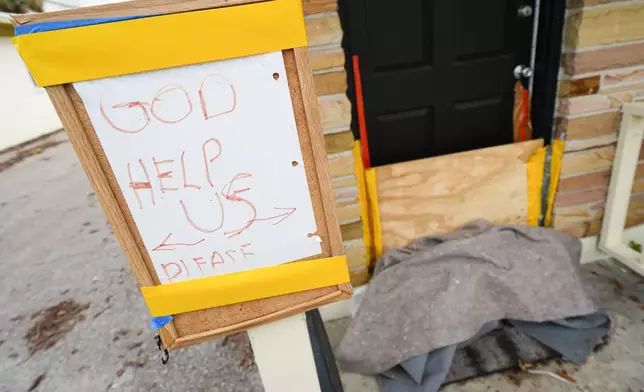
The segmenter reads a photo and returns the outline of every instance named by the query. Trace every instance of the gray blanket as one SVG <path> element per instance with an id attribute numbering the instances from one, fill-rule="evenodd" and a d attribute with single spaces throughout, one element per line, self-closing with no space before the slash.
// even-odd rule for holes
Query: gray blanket
<path id="1" fill-rule="evenodd" d="M 486 221 L 475 221 L 456 232 L 443 235 L 418 239 L 405 248 L 391 250 L 378 261 L 374 275 L 357 314 L 338 348 L 337 357 L 342 367 L 347 371 L 365 374 L 383 373 L 408 360 L 442 348 L 468 341 L 488 323 L 504 319 L 518 320 L 537 323 L 593 314 L 598 311 L 595 301 L 596 295 L 582 280 L 579 267 L 581 244 L 577 239 L 551 229 L 512 225 L 496 226 Z"/>
<path id="2" fill-rule="evenodd" d="M 587 315 L 555 321 L 538 323 L 506 319 L 505 323 L 556 351 L 564 357 L 579 364 L 583 364 L 586 358 L 610 330 L 611 321 L 609 315 L 602 313 Z M 491 322 L 484 325 L 477 334 L 467 341 L 438 349 L 423 355 L 411 358 L 384 373 L 376 376 L 381 392 L 436 392 L 443 383 L 451 369 L 452 363 L 458 350 L 468 346 L 480 338 L 501 326 L 500 322 Z"/>

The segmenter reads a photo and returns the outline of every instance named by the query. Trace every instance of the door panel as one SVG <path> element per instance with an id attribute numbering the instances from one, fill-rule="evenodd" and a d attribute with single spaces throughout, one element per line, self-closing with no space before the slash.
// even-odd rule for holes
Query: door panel
<path id="1" fill-rule="evenodd" d="M 508 53 L 511 49 L 511 41 L 507 30 L 509 19 L 507 14 L 510 9 L 509 5 L 515 2 L 508 0 L 453 0 L 455 13 L 453 34 L 455 39 L 454 61 L 464 61 L 473 60 L 478 58 L 498 56 L 499 54 Z"/>
<path id="2" fill-rule="evenodd" d="M 454 132 L 445 134 L 446 140 L 438 139 L 439 143 L 449 144 L 451 151 L 461 151 L 475 149 L 488 145 L 488 140 L 493 140 L 499 129 L 505 129 L 508 127 L 506 115 L 506 110 L 513 110 L 505 106 L 501 95 L 493 98 L 481 100 L 474 100 L 455 104 L 452 114 L 452 119 L 455 129 L 467 132 L 467 138 L 461 138 Z M 512 140 L 507 140 L 507 142 L 512 142 Z"/>
<path id="3" fill-rule="evenodd" d="M 429 7 L 421 1 L 403 1 L 392 6 L 392 3 L 384 1 L 367 1 L 367 26 L 369 37 L 370 51 L 373 55 L 373 69 L 374 73 L 396 70 L 401 70 L 424 65 L 430 65 L 432 52 L 430 23 L 432 19 Z"/>
<path id="4" fill-rule="evenodd" d="M 369 140 L 375 139 L 377 141 L 373 144 L 372 153 L 388 161 L 397 162 L 423 158 L 433 145 L 433 129 L 434 123 L 432 107 L 418 109 L 405 111 L 401 111 L 391 114 L 379 115 L 374 122 L 374 132 L 369 132 Z M 398 135 L 394 138 L 390 138 L 392 134 Z M 417 132 L 420 128 L 424 132 Z"/>
<path id="5" fill-rule="evenodd" d="M 530 62 L 520 56 L 530 52 L 531 30 L 524 27 L 526 22 L 532 25 L 532 18 L 519 18 L 517 8 L 533 0 L 408 0 L 397 2 L 382 0 L 350 0 L 351 14 L 350 34 L 352 38 L 353 52 L 359 55 L 371 161 L 375 166 L 508 143 L 512 142 L 512 112 L 514 97 L 514 82 L 513 69 L 517 64 Z"/>

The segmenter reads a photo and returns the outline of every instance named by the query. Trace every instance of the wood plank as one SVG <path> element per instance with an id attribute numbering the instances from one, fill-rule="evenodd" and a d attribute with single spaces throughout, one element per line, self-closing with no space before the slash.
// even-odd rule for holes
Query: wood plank
<path id="1" fill-rule="evenodd" d="M 251 343 L 255 361 L 257 365 L 262 382 L 264 392 L 300 391 L 305 392 L 321 392 L 313 351 L 305 314 L 299 314 L 265 326 L 249 329 L 248 334 Z"/>
<path id="2" fill-rule="evenodd" d="M 315 88 L 308 56 L 308 49 L 303 47 L 292 49 L 297 70 L 297 74 L 300 84 L 300 94 L 303 100 L 304 112 L 308 127 L 308 131 L 311 141 L 314 161 L 313 164 L 317 170 L 319 191 L 321 195 L 324 214 L 327 220 L 327 225 L 331 250 L 331 255 L 336 256 L 344 253 L 342 238 L 339 230 L 333 230 L 339 226 L 335 210 L 335 206 L 331 184 L 331 179 L 325 146 L 320 112 L 315 92 Z"/>
<path id="3" fill-rule="evenodd" d="M 254 318 L 241 317 L 235 323 L 221 327 L 205 328 L 203 332 L 187 334 L 178 328 L 177 329 L 180 336 L 169 348 L 173 350 L 208 341 L 217 338 L 241 332 L 251 327 L 262 325 L 334 302 L 351 297 L 347 293 L 334 287 L 330 287 L 306 292 L 292 294 L 218 308 L 210 309 L 198 312 L 200 317 L 198 321 L 205 326 L 223 324 L 217 318 L 225 317 L 229 314 L 237 315 L 242 314 L 245 306 L 249 305 L 254 310 L 260 309 L 264 313 Z M 259 301 L 267 301 L 258 307 Z"/>
<path id="4" fill-rule="evenodd" d="M 91 7 L 84 7 L 52 12 L 12 15 L 14 24 L 19 25 L 25 25 L 34 23 L 83 19 L 134 16 L 159 15 L 193 11 L 267 1 L 273 0 L 187 0 L 179 2 L 172 0 L 150 0 L 142 1 L 136 0 L 132 1 L 100 5 Z"/>
<path id="5" fill-rule="evenodd" d="M 404 246 L 418 237 L 449 232 L 475 219 L 484 218 L 496 223 L 527 223 L 527 174 L 526 161 L 543 143 L 542 139 L 526 142 L 389 165 L 376 168 L 377 188 L 384 250 Z"/>

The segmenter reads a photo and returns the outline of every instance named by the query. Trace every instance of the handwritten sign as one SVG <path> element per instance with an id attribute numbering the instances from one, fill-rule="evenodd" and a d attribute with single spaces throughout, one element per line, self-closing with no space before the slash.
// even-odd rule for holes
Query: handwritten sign
<path id="1" fill-rule="evenodd" d="M 82 100 L 162 284 L 242 271 L 285 263 L 321 253 L 320 239 L 314 234 L 317 230 L 306 178 L 282 54 L 276 52 L 260 55 L 84 82 L 73 83 Z"/>

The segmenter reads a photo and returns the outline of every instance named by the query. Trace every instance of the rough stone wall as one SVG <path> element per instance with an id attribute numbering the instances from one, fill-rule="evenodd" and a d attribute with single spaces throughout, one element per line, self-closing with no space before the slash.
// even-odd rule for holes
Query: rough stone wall
<path id="1" fill-rule="evenodd" d="M 303 2 L 311 62 L 313 70 L 316 91 L 320 107 L 325 138 L 326 149 L 329 157 L 330 172 L 337 205 L 336 210 L 340 221 L 345 248 L 354 285 L 361 284 L 367 279 L 365 247 L 362 237 L 362 227 L 352 152 L 354 139 L 350 129 L 351 119 L 351 104 L 346 95 L 347 83 L 344 66 L 345 60 L 341 43 L 343 34 L 337 10 L 337 0 L 304 0 Z"/>
<path id="2" fill-rule="evenodd" d="M 620 107 L 625 102 L 644 101 L 644 2 L 640 0 L 621 1 L 611 0 L 569 0 L 564 31 L 563 55 L 558 94 L 556 136 L 565 130 L 567 134 L 567 143 L 562 166 L 562 175 L 555 203 L 554 218 L 555 227 L 579 237 L 598 235 L 601 224 L 620 121 Z M 644 223 L 644 154 L 641 154 L 628 212 L 627 227 Z"/>

